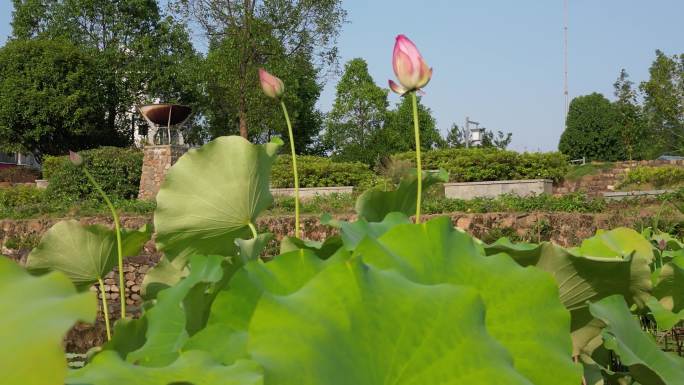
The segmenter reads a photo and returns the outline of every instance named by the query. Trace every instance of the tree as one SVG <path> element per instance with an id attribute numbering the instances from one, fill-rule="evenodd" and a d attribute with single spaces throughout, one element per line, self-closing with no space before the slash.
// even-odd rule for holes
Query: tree
<path id="1" fill-rule="evenodd" d="M 497 148 L 502 150 L 506 149 L 512 140 L 512 133 L 505 133 L 499 130 L 495 135 L 493 131 L 485 129 L 483 132 L 482 147 Z"/>
<path id="2" fill-rule="evenodd" d="M 464 147 L 467 139 L 467 134 L 465 130 L 460 128 L 456 123 L 453 123 L 447 135 L 446 140 L 446 145 L 451 148 L 459 148 Z"/>
<path id="3" fill-rule="evenodd" d="M 655 146 L 657 152 L 684 152 L 684 54 L 677 56 L 668 57 L 662 51 L 656 50 L 656 57 L 649 70 L 650 76 L 649 80 L 641 83 L 640 88 L 644 95 L 644 103 L 643 108 L 648 127 L 652 134 L 651 138 Z"/>
<path id="4" fill-rule="evenodd" d="M 341 7 L 341 0 L 261 0 L 174 0 L 174 7 L 182 16 L 190 17 L 200 25 L 212 42 L 231 42 L 231 55 L 228 69 L 234 73 L 236 81 L 233 85 L 235 97 L 239 132 L 243 137 L 248 138 L 249 111 L 251 91 L 259 86 L 254 77 L 257 69 L 269 62 L 274 52 L 287 58 L 291 58 L 303 53 L 313 60 L 316 73 L 337 62 L 337 52 L 336 43 L 340 28 L 346 17 L 346 13 Z M 269 50 L 274 46 L 282 48 L 282 52 Z M 277 44 L 262 44 L 273 39 Z"/>
<path id="5" fill-rule="evenodd" d="M 13 39 L 65 39 L 84 49 L 92 51 L 99 74 L 97 84 L 102 89 L 103 103 L 106 108 L 104 124 L 108 130 L 118 130 L 131 140 L 135 123 L 145 127 L 133 106 L 153 101 L 158 98 L 169 102 L 176 102 L 198 106 L 201 95 L 198 68 L 200 57 L 194 50 L 185 27 L 162 15 L 155 0 L 94 0 L 32 1 L 14 0 Z"/>
<path id="6" fill-rule="evenodd" d="M 381 154 L 381 149 L 376 142 L 381 131 L 386 117 L 388 104 L 387 96 L 388 92 L 376 85 L 369 73 L 366 61 L 360 58 L 350 60 L 345 65 L 344 72 L 337 86 L 336 97 L 333 107 L 327 116 L 326 123 L 326 130 L 323 142 L 335 158 L 348 161 L 360 161 L 370 164 L 375 163 Z"/>
<path id="7" fill-rule="evenodd" d="M 383 142 L 386 143 L 386 153 L 394 153 L 415 150 L 413 112 L 411 98 L 403 97 L 400 102 L 396 105 L 396 109 L 388 112 L 386 122 L 383 129 Z M 430 109 L 421 103 L 421 99 L 419 96 L 418 101 L 418 117 L 420 128 L 421 149 L 427 149 L 445 147 L 445 142 L 436 128 L 436 122 Z"/>
<path id="8" fill-rule="evenodd" d="M 616 127 L 616 110 L 609 100 L 599 93 L 591 93 L 593 94 L 576 97 L 571 101 L 566 122 L 566 128 L 561 137 L 558 150 L 574 159 L 585 157 L 590 160 L 596 160 L 611 161 L 624 159 L 625 153 L 621 140 L 621 136 Z"/>
<path id="9" fill-rule="evenodd" d="M 260 42 L 262 49 L 272 53 L 263 64 L 269 71 L 283 80 L 285 84 L 285 99 L 293 125 L 296 150 L 300 153 L 309 153 L 314 150 L 313 145 L 320 131 L 322 118 L 315 105 L 323 86 L 317 80 L 317 73 L 308 54 L 304 51 L 288 57 L 284 57 L 284 51 L 276 39 L 266 38 Z M 238 51 L 239 47 L 233 39 L 214 40 L 210 45 L 204 73 L 207 86 L 207 114 L 210 137 L 240 133 L 239 89 L 234 85 L 240 82 L 238 73 L 233 69 L 239 56 Z M 247 137 L 254 142 L 265 142 L 275 135 L 281 136 L 287 143 L 289 139 L 280 106 L 271 99 L 264 96 L 258 82 L 258 74 L 256 70 L 249 75 L 249 82 L 255 86 L 244 91 L 245 119 L 251 128 Z"/>
<path id="10" fill-rule="evenodd" d="M 90 54 L 67 41 L 35 39 L 9 41 L 0 51 L 0 150 L 8 152 L 31 152 L 40 159 L 43 155 L 62 154 L 69 150 L 78 150 L 100 145 L 120 145 L 126 141 L 118 132 L 105 124 L 106 111 L 101 103 L 103 97 L 102 89 L 98 87 L 99 72 L 94 59 Z"/>
<path id="11" fill-rule="evenodd" d="M 622 69 L 618 78 L 613 85 L 616 100 L 613 104 L 616 112 L 616 125 L 615 129 L 620 135 L 621 144 L 624 149 L 626 160 L 643 159 L 645 155 L 646 145 L 646 135 L 645 124 L 640 106 L 637 103 L 637 96 L 636 92 L 633 88 L 633 82 L 629 80 L 629 76 L 625 69 Z"/>

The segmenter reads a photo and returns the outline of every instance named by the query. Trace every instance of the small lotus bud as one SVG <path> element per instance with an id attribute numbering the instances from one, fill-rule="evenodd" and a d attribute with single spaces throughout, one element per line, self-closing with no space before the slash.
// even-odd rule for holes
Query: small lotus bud
<path id="1" fill-rule="evenodd" d="M 69 151 L 69 159 L 72 164 L 78 167 L 79 165 L 80 167 L 83 163 L 83 159 L 77 152 Z"/>
<path id="2" fill-rule="evenodd" d="M 428 67 L 414 43 L 404 35 L 397 36 L 392 59 L 393 69 L 399 81 L 399 85 L 390 81 L 390 87 L 395 93 L 403 94 L 407 92 L 421 89 L 430 81 L 432 74 L 432 69 Z"/>
<path id="3" fill-rule="evenodd" d="M 272 75 L 262 68 L 259 68 L 259 76 L 262 89 L 267 96 L 277 99 L 283 94 L 284 90 L 284 85 L 282 80 Z"/>

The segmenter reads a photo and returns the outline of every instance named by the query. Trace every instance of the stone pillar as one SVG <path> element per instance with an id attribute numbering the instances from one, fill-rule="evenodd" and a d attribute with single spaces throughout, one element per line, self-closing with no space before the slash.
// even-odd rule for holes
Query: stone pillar
<path id="1" fill-rule="evenodd" d="M 144 153 L 141 178 L 138 198 L 148 200 L 155 199 L 167 171 L 189 148 L 185 146 L 175 145 L 151 145 L 144 147 L 143 152 Z"/>

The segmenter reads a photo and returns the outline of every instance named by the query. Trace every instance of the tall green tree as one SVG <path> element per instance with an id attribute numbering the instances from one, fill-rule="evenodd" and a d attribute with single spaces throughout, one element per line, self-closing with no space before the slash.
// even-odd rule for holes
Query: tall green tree
<path id="1" fill-rule="evenodd" d="M 135 124 L 143 124 L 133 106 L 158 99 L 198 106 L 201 90 L 197 70 L 200 57 L 194 50 L 185 26 L 162 14 L 156 0 L 62 0 L 58 1 L 14 0 L 13 39 L 65 39 L 82 48 L 92 51 L 99 77 L 97 83 L 104 91 L 102 102 L 106 108 L 104 124 L 108 130 L 117 130 L 131 140 Z"/>
<path id="2" fill-rule="evenodd" d="M 337 86 L 336 95 L 332 110 L 327 114 L 325 135 L 323 141 L 334 157 L 341 160 L 350 161 L 361 161 L 371 165 L 377 161 L 384 147 L 379 137 L 387 114 L 388 102 L 387 97 L 388 91 L 376 85 L 368 70 L 367 62 L 360 58 L 355 58 L 345 64 L 344 72 Z"/>
<path id="3" fill-rule="evenodd" d="M 387 153 L 393 153 L 402 152 L 415 150 L 413 118 L 412 105 L 410 98 L 404 97 L 397 104 L 395 109 L 388 112 L 386 122 L 383 129 L 383 141 L 387 146 Z M 446 143 L 440 134 L 436 127 L 436 120 L 432 115 L 432 111 L 421 103 L 421 98 L 418 96 L 418 118 L 420 127 L 421 148 L 426 150 L 434 148 L 445 147 Z"/>
<path id="4" fill-rule="evenodd" d="M 576 97 L 571 101 L 566 122 L 566 128 L 560 139 L 559 150 L 563 153 L 574 159 L 585 157 L 590 160 L 614 161 L 623 159 L 625 155 L 620 133 L 616 129 L 616 110 L 609 100 L 599 93 L 591 93 L 593 94 Z"/>
<path id="5" fill-rule="evenodd" d="M 239 73 L 233 70 L 239 59 L 239 44 L 233 39 L 212 40 L 206 61 L 205 79 L 207 86 L 207 104 L 206 115 L 208 119 L 210 137 L 240 134 L 240 98 L 244 97 L 244 114 L 249 127 L 248 138 L 255 142 L 267 142 L 273 136 L 280 136 L 284 141 L 288 141 L 287 129 L 280 108 L 272 99 L 266 98 L 258 85 L 258 73 L 256 69 L 249 73 L 248 82 L 254 86 L 245 90 L 242 96 L 236 84 L 240 83 Z M 264 51 L 268 50 L 271 54 L 261 64 L 270 72 L 279 77 L 286 84 L 284 97 L 292 120 L 296 151 L 300 153 L 309 153 L 315 150 L 314 145 L 320 131 L 322 116 L 315 106 L 323 86 L 318 80 L 318 73 L 313 64 L 310 56 L 305 50 L 290 56 L 286 56 L 283 48 L 277 39 L 266 36 L 259 43 Z"/>
<path id="6" fill-rule="evenodd" d="M 102 106 L 103 91 L 98 85 L 100 75 L 94 63 L 96 59 L 88 52 L 65 40 L 32 39 L 28 40 L 12 40 L 0 49 L 0 150 L 8 152 L 16 151 L 34 153 L 39 159 L 46 154 L 62 154 L 70 149 L 78 150 L 99 145 L 121 145 L 126 139 L 105 124 L 106 110 Z"/>
<path id="7" fill-rule="evenodd" d="M 467 139 L 467 134 L 464 129 L 460 128 L 456 123 L 453 123 L 450 129 L 447 134 L 446 141 L 446 146 L 450 148 L 459 148 L 464 147 Z"/>
<path id="8" fill-rule="evenodd" d="M 482 143 L 482 147 L 491 147 L 500 149 L 505 150 L 510 144 L 512 140 L 512 132 L 505 133 L 499 130 L 495 134 L 494 131 L 485 129 L 483 133 Z"/>
<path id="9" fill-rule="evenodd" d="M 616 114 L 615 129 L 618 133 L 621 141 L 621 145 L 624 150 L 624 159 L 628 160 L 643 159 L 646 155 L 647 146 L 646 145 L 649 140 L 643 140 L 647 137 L 647 133 L 641 108 L 637 101 L 637 92 L 633 87 L 633 83 L 629 78 L 629 74 L 623 68 L 614 84 L 614 95 L 617 100 L 613 103 Z"/>
<path id="10" fill-rule="evenodd" d="M 237 118 L 238 132 L 246 139 L 249 135 L 249 111 L 254 105 L 249 101 L 253 96 L 253 89 L 257 88 L 256 75 L 258 68 L 272 62 L 272 56 L 283 56 L 290 59 L 297 56 L 311 58 L 317 75 L 337 62 L 337 52 L 336 43 L 340 28 L 346 17 L 346 12 L 342 9 L 341 0 L 176 0 L 172 3 L 179 14 L 189 18 L 200 25 L 211 41 L 225 42 L 230 41 L 230 57 L 226 56 L 227 67 L 234 75 L 236 81 L 232 84 Z M 268 70 L 279 76 L 284 75 L 270 68 Z M 272 40 L 276 40 L 276 44 L 268 43 Z M 272 50 L 273 46 L 283 49 Z M 256 131 L 263 131 L 260 127 Z"/>
<path id="11" fill-rule="evenodd" d="M 652 134 L 652 140 L 655 145 L 656 151 L 665 152 L 673 152 L 684 154 L 684 54 L 669 56 L 657 49 L 656 57 L 649 70 L 650 78 L 646 81 L 641 83 L 639 87 L 643 94 L 644 98 L 643 108 L 648 127 Z"/>

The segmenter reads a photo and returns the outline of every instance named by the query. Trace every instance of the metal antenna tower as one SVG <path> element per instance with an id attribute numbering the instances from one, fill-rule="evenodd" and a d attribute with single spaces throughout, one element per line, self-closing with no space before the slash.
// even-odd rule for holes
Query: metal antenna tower
<path id="1" fill-rule="evenodd" d="M 567 117 L 569 106 L 568 78 L 568 16 L 568 0 L 564 0 L 564 119 L 563 126 L 565 125 L 565 121 Z"/>

